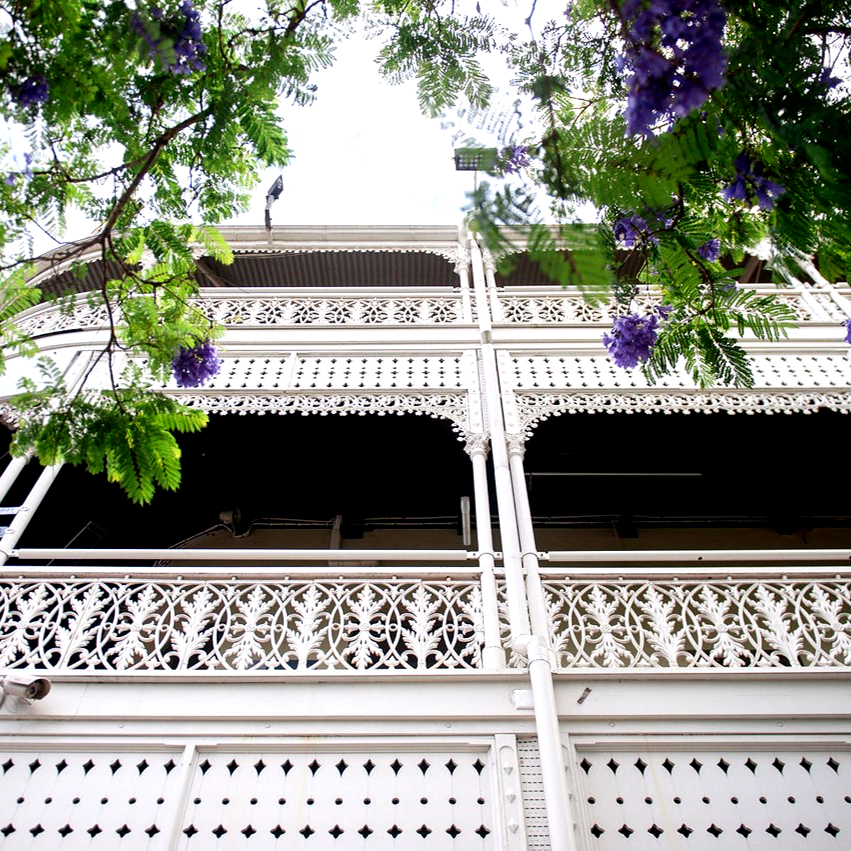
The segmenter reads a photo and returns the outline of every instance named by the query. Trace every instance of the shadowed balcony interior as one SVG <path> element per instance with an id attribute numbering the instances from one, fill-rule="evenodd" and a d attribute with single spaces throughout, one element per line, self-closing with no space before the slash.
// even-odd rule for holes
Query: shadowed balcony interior
<path id="1" fill-rule="evenodd" d="M 336 519 L 342 547 L 461 547 L 459 498 L 473 494 L 469 460 L 447 421 L 413 416 L 212 416 L 204 432 L 181 437 L 184 484 L 178 493 L 159 492 L 149 506 L 133 506 L 113 484 L 73 467 L 63 469 L 22 539 L 22 545 L 101 547 L 236 546 L 329 547 Z M 525 451 L 526 481 L 540 549 L 633 548 L 752 545 L 757 546 L 849 546 L 851 521 L 833 467 L 800 461 L 816 445 L 842 445 L 847 424 L 841 414 L 822 411 L 811 415 L 769 416 L 689 415 L 574 415 L 551 418 L 538 426 Z M 34 480 L 38 467 L 30 465 L 5 502 L 17 505 Z M 239 509 L 239 520 L 227 528 L 220 523 L 219 513 Z M 219 526 L 216 536 L 200 534 Z M 737 441 L 726 439 L 735 426 Z"/>

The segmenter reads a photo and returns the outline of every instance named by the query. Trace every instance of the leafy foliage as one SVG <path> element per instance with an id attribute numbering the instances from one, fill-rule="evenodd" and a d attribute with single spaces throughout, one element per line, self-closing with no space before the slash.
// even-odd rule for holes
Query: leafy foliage
<path id="1" fill-rule="evenodd" d="M 173 433 L 196 432 L 206 424 L 207 417 L 204 412 L 188 408 L 159 393 L 147 392 L 138 387 L 118 393 L 87 390 L 69 395 L 61 374 L 51 360 L 42 358 L 37 363 L 45 386 L 41 388 L 31 379 L 24 379 L 24 391 L 15 401 L 24 418 L 14 437 L 13 452 L 33 450 L 45 465 L 68 463 L 84 466 L 92 473 L 105 472 L 110 481 L 118 483 L 132 501 L 139 503 L 149 502 L 157 487 L 174 490 L 180 485 L 180 450 Z"/>
<path id="2" fill-rule="evenodd" d="M 644 369 L 652 380 L 683 363 L 702 387 L 718 382 L 751 386 L 753 379 L 740 339 L 750 335 L 774 341 L 795 318 L 774 299 L 735 289 L 735 279 L 704 246 L 717 240 L 720 258 L 737 263 L 768 239 L 779 256 L 775 270 L 794 269 L 796 257 L 815 255 L 823 275 L 847 280 L 851 265 L 851 106 L 849 98 L 851 7 L 836 0 L 819 5 L 803 0 L 722 0 L 723 9 L 710 0 L 696 4 L 651 3 L 646 0 L 583 0 L 572 5 L 566 18 L 551 22 L 534 41 L 513 40 L 509 54 L 521 87 L 537 102 L 544 130 L 538 138 L 512 139 L 537 158 L 525 171 L 526 183 L 497 190 L 495 203 L 480 190 L 471 200 L 471 219 L 498 255 L 520 248 L 507 245 L 501 223 L 517 228 L 525 214 L 533 253 L 540 220 L 530 202 L 534 188 L 543 187 L 553 201 L 552 210 L 567 222 L 581 205 L 592 204 L 600 213 L 599 233 L 610 242 L 604 265 L 623 316 L 631 314 L 637 286 L 653 285 L 673 310 Z M 552 280 L 565 284 L 581 283 L 568 267 L 553 270 Z"/>
<path id="3" fill-rule="evenodd" d="M 82 277 L 92 303 L 108 309 L 109 339 L 94 361 L 107 360 L 111 385 L 107 392 L 64 386 L 60 375 L 44 364 L 40 384 L 27 383 L 16 402 L 19 419 L 14 451 L 34 451 L 46 464 L 61 460 L 104 471 L 136 501 L 149 501 L 155 487 L 177 487 L 180 467 L 174 434 L 200 427 L 204 418 L 156 394 L 150 387 L 168 380 L 176 353 L 204 349 L 221 333 L 194 305 L 199 258 L 232 259 L 214 225 L 242 211 L 261 166 L 286 166 L 292 156 L 279 110 L 281 102 L 308 104 L 316 94 L 310 75 L 332 62 L 334 44 L 355 17 L 367 18 L 380 40 L 379 65 L 388 80 L 416 79 L 422 109 L 433 116 L 461 97 L 475 110 L 485 109 L 491 91 L 480 54 L 501 49 L 519 87 L 536 101 L 544 130 L 535 138 L 511 139 L 493 163 L 509 184 L 481 183 L 472 200 L 471 223 L 503 264 L 527 248 L 547 276 L 599 299 L 613 292 L 624 317 L 634 313 L 636 292 L 649 285 L 659 288 L 667 308 L 643 370 L 653 379 L 683 363 L 702 387 L 717 381 L 748 386 L 753 380 L 742 338 L 779 339 L 794 317 L 777 300 L 736 288 L 734 265 L 766 238 L 780 251 L 776 267 L 790 271 L 814 253 L 824 275 L 846 278 L 851 264 L 851 146 L 848 65 L 851 9 L 844 0 L 727 0 L 682 4 L 644 0 L 578 0 L 533 38 L 505 32 L 471 0 L 409 0 L 267 0 L 261 12 L 224 0 L 50 0 L 34 0 L 0 7 L 0 115 L 14 131 L 0 150 L 5 176 L 0 177 L 0 371 L 6 357 L 33 353 L 36 347 L 14 327 L 15 316 L 40 298 L 28 281 L 33 226 L 60 240 L 67 211 L 75 207 L 99 225 L 89 237 L 61 247 L 62 266 Z M 547 190 L 560 226 L 557 239 L 535 207 L 538 189 Z M 593 230 L 575 225 L 575 209 L 590 202 L 601 214 Z M 529 0 L 529 32 L 538 5 Z M 122 371 L 118 354 L 133 365 Z"/>

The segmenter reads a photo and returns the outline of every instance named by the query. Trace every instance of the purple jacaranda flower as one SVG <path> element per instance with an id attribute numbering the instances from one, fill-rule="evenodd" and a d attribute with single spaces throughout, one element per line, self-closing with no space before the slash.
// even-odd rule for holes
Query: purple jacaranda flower
<path id="1" fill-rule="evenodd" d="M 49 98 L 49 86 L 43 74 L 37 74 L 26 79 L 20 84 L 11 88 L 12 96 L 18 106 L 24 108 L 45 103 Z"/>
<path id="2" fill-rule="evenodd" d="M 696 249 L 698 255 L 708 262 L 714 263 L 718 261 L 720 254 L 720 238 L 712 238 Z"/>
<path id="3" fill-rule="evenodd" d="M 764 176 L 762 163 L 758 161 L 752 161 L 748 155 L 743 152 L 736 157 L 734 164 L 737 173 L 734 181 L 721 192 L 726 201 L 743 201 L 751 205 L 757 203 L 763 210 L 772 210 L 777 197 L 785 192 L 785 187 L 770 180 Z"/>
<path id="4" fill-rule="evenodd" d="M 722 43 L 727 15 L 717 0 L 652 0 L 648 3 L 637 0 L 622 0 L 619 11 L 624 27 L 626 45 L 617 69 L 626 68 L 632 71 L 625 117 L 630 135 L 652 136 L 654 127 L 688 114 L 705 103 L 712 91 L 723 86 L 727 62 Z"/>
<path id="5" fill-rule="evenodd" d="M 200 14 L 194 7 L 191 0 L 184 0 L 180 7 L 179 15 L 166 18 L 162 10 L 157 7 L 151 7 L 148 11 L 149 16 L 155 23 L 148 21 L 135 11 L 131 17 L 131 27 L 147 46 L 149 58 L 168 68 L 174 75 L 187 76 L 196 71 L 206 71 L 206 64 L 199 58 L 207 52 L 203 37 L 200 21 Z"/>
<path id="6" fill-rule="evenodd" d="M 16 175 L 11 172 L 5 176 L 4 181 L 9 187 L 14 187 L 16 180 Z"/>
<path id="7" fill-rule="evenodd" d="M 840 78 L 833 76 L 833 66 L 823 69 L 819 77 L 819 85 L 823 87 L 826 90 L 830 90 L 842 82 Z"/>
<path id="8" fill-rule="evenodd" d="M 618 367 L 631 369 L 649 358 L 658 337 L 658 318 L 652 314 L 641 316 L 636 313 L 615 318 L 611 333 L 603 335 L 602 340 L 608 351 L 609 355 Z"/>
<path id="9" fill-rule="evenodd" d="M 846 335 L 844 340 L 850 344 L 851 344 L 851 318 L 844 323 L 846 328 Z"/>
<path id="10" fill-rule="evenodd" d="M 615 240 L 626 248 L 632 248 L 639 242 L 643 240 L 658 245 L 658 239 L 651 232 L 646 220 L 635 214 L 629 214 L 618 219 L 615 223 L 613 229 Z"/>
<path id="11" fill-rule="evenodd" d="M 502 149 L 500 153 L 500 165 L 501 169 L 504 174 L 518 174 L 522 169 L 527 168 L 530 164 L 530 160 L 527 146 L 521 145 L 519 146 L 508 146 Z"/>
<path id="12" fill-rule="evenodd" d="M 188 349 L 181 347 L 172 362 L 172 369 L 175 380 L 178 386 L 186 388 L 198 387 L 216 375 L 220 370 L 221 362 L 218 358 L 216 350 L 210 340 L 206 341 L 194 347 Z"/>

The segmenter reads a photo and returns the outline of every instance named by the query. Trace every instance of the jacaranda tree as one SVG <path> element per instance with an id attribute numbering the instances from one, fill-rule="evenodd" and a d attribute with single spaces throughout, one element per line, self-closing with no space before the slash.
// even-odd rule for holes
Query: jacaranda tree
<path id="1" fill-rule="evenodd" d="M 219 331 L 194 305 L 196 262 L 205 255 L 227 263 L 231 253 L 214 226 L 243 210 L 261 167 L 286 165 L 291 153 L 278 107 L 285 101 L 308 103 L 315 97 L 310 74 L 331 63 L 334 44 L 359 17 L 381 32 L 378 60 L 390 82 L 415 77 L 422 109 L 436 115 L 460 99 L 482 108 L 491 92 L 477 57 L 501 49 L 519 84 L 540 106 L 542 134 L 513 142 L 496 157 L 493 169 L 515 181 L 499 189 L 482 183 L 472 203 L 471 220 L 497 255 L 507 250 L 500 224 L 526 224 L 528 247 L 555 281 L 613 290 L 623 311 L 604 341 L 617 364 L 659 375 L 682 359 L 701 384 L 751 382 L 747 359 L 730 330 L 776 339 L 792 317 L 780 303 L 737 288 L 730 263 L 769 238 L 782 266 L 815 254 L 825 275 L 845 276 L 851 254 L 851 141 L 846 73 L 851 16 L 846 3 L 692 0 L 586 0 L 566 5 L 546 26 L 530 26 L 538 3 L 529 1 L 530 36 L 503 31 L 478 5 L 465 13 L 459 0 L 266 0 L 264 8 L 232 0 L 14 0 L 0 3 L 0 108 L 8 130 L 0 183 L 0 330 L 4 351 L 32 352 L 33 346 L 15 327 L 14 316 L 42 297 L 29 283 L 33 268 L 27 235 L 38 229 L 62 245 L 54 260 L 74 264 L 93 300 L 109 309 L 110 333 L 101 358 L 112 378 L 109 391 L 65 387 L 54 365 L 41 361 L 41 381 L 27 381 L 16 404 L 15 452 L 34 452 L 44 464 L 64 461 L 107 473 L 134 501 L 148 501 L 157 487 L 176 488 L 181 478 L 176 432 L 202 428 L 206 417 L 152 390 L 172 375 L 181 387 L 199 386 L 219 369 L 214 343 Z M 571 253 L 556 252 L 552 236 L 531 211 L 532 190 L 547 189 Z M 87 238 L 61 244 L 64 217 L 74 207 L 98 225 Z M 658 285 L 661 305 L 653 315 L 638 316 L 629 305 L 638 285 Z M 573 208 L 589 201 L 600 211 L 601 224 L 591 232 L 570 225 Z M 114 354 L 136 355 L 119 372 Z"/>

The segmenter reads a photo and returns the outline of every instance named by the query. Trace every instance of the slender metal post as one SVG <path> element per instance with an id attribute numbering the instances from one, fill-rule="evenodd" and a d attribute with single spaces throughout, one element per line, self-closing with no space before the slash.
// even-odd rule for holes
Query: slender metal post
<path id="1" fill-rule="evenodd" d="M 540 579 L 537 549 L 525 480 L 525 472 L 523 462 L 523 438 L 518 435 L 508 435 L 509 460 L 518 525 L 530 612 L 532 632 L 537 635 L 545 636 L 549 643 L 551 633 L 551 626 L 542 584 Z M 551 665 L 556 666 L 554 658 Z"/>
<path id="2" fill-rule="evenodd" d="M 484 642 L 482 653 L 483 668 L 487 670 L 498 670 L 505 667 L 505 653 L 500 640 L 497 588 L 494 567 L 493 542 L 486 465 L 487 443 L 485 436 L 474 436 L 481 438 L 474 440 L 468 436 L 466 450 L 471 458 L 473 469 L 475 515 L 477 542 L 481 572 L 481 582 Z"/>
<path id="3" fill-rule="evenodd" d="M 528 635 L 530 630 L 526 597 L 523 580 L 523 571 L 506 446 L 495 351 L 491 339 L 492 328 L 489 313 L 482 254 L 474 238 L 469 240 L 471 256 L 472 277 L 478 312 L 478 320 L 482 339 L 481 348 L 483 381 L 489 424 L 502 549 L 506 576 L 506 590 L 512 638 Z"/>
<path id="4" fill-rule="evenodd" d="M 58 464 L 44 469 L 11 523 L 0 540 L 0 565 L 5 564 L 15 546 L 63 465 Z"/>

